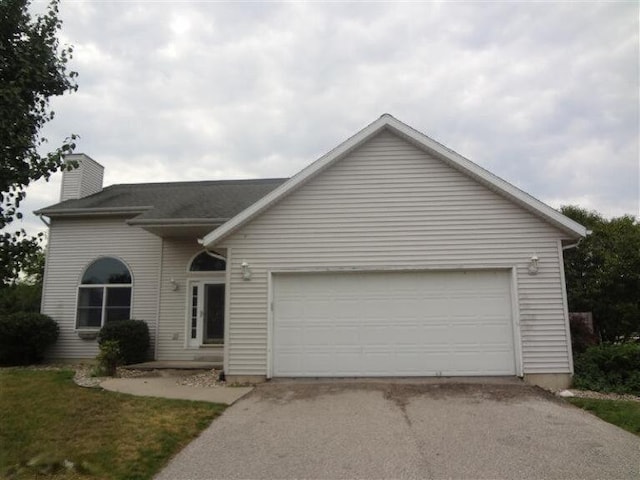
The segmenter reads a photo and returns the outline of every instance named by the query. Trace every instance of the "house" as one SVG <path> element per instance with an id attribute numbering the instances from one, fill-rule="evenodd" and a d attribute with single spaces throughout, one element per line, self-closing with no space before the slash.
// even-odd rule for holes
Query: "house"
<path id="1" fill-rule="evenodd" d="M 389 115 L 385 114 L 290 179 L 190 182 L 102 186 L 102 167 L 85 155 L 76 155 L 80 168 L 64 173 L 61 202 L 36 212 L 51 219 L 42 309 L 60 324 L 60 338 L 51 355 L 57 358 L 88 358 L 97 355 L 96 332 L 109 319 L 134 318 L 149 322 L 155 360 L 197 360 L 221 356 L 229 380 L 258 381 L 273 377 L 446 376 L 503 375 L 520 376 L 530 383 L 557 388 L 568 386 L 573 369 L 562 254 L 586 234 L 585 228 L 510 184 Z"/>

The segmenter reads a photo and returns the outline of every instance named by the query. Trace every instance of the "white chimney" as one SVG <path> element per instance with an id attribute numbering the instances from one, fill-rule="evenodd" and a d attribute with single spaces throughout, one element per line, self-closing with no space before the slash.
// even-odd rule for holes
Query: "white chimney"
<path id="1" fill-rule="evenodd" d="M 78 166 L 71 170 L 64 170 L 63 174 L 60 201 L 72 199 L 79 199 L 98 192 L 102 190 L 104 167 L 85 154 L 70 154 L 65 156 L 65 163 L 73 161 L 77 162 Z"/>

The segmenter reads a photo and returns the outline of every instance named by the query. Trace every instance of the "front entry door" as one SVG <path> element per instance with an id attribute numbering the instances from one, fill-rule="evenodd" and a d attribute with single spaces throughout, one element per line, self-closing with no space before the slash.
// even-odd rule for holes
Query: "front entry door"
<path id="1" fill-rule="evenodd" d="M 190 317 L 188 345 L 192 347 L 198 347 L 204 344 L 222 344 L 224 340 L 224 314 L 225 284 L 221 283 L 214 283 L 202 281 L 195 281 L 190 283 Z"/>

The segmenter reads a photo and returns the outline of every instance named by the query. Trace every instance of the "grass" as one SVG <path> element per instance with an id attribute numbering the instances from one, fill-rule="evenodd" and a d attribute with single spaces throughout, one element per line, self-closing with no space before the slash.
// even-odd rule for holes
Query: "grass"
<path id="1" fill-rule="evenodd" d="M 640 402 L 620 400 L 578 398 L 574 397 L 568 399 L 570 403 L 588 411 L 606 421 L 622 428 L 630 432 L 640 436 Z"/>
<path id="2" fill-rule="evenodd" d="M 80 388 L 72 382 L 73 372 L 66 370 L 34 370 L 9 368 L 0 370 L 0 478 L 39 478 L 37 468 L 25 466 L 29 461 L 41 464 L 40 469 L 59 470 L 50 479 L 121 479 L 134 480 L 151 478 L 179 451 L 205 428 L 225 409 L 224 405 L 200 402 L 137 397 L 94 389 Z M 72 471 L 61 466 L 66 459 L 76 466 Z"/>

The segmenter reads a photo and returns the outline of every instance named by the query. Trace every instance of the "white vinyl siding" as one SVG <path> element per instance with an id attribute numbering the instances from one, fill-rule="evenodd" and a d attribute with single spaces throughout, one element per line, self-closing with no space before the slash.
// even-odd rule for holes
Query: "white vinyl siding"
<path id="1" fill-rule="evenodd" d="M 202 248 L 195 238 L 189 239 L 165 238 L 162 242 L 162 267 L 159 333 L 156 357 L 159 360 L 195 360 L 208 357 L 222 357 L 223 346 L 213 346 L 201 348 L 187 348 L 185 337 L 188 332 L 188 307 L 190 299 L 189 279 L 205 279 L 209 278 L 224 279 L 224 272 L 187 272 L 190 262 Z M 171 278 L 177 283 L 178 287 L 175 291 L 171 283 Z"/>
<path id="2" fill-rule="evenodd" d="M 56 344 L 50 353 L 52 358 L 91 358 L 96 356 L 98 352 L 97 342 L 93 340 L 83 340 L 78 337 L 75 326 L 78 288 L 82 275 L 89 264 L 100 257 L 111 256 L 121 260 L 128 266 L 133 278 L 131 306 L 131 318 L 148 322 L 153 345 L 155 334 L 157 306 L 157 287 L 160 258 L 160 239 L 144 230 L 126 225 L 124 218 L 83 219 L 69 219 L 53 218 L 51 222 L 47 249 L 46 268 L 42 304 L 42 312 L 50 316 L 60 325 L 60 335 Z"/>
<path id="3" fill-rule="evenodd" d="M 78 162 L 78 167 L 71 170 L 64 171 L 62 180 L 60 201 L 64 201 L 70 199 L 78 199 L 101 191 L 103 184 L 103 179 L 104 167 L 85 155 L 80 154 L 68 156 L 70 160 L 74 160 Z"/>
<path id="4" fill-rule="evenodd" d="M 268 313 L 268 273 L 281 271 L 400 270 L 404 269 L 443 270 L 516 268 L 517 301 L 524 373 L 566 373 L 570 371 L 568 340 L 564 315 L 558 241 L 564 234 L 536 216 L 391 133 L 383 131 L 221 242 L 221 246 L 231 249 L 229 297 L 227 373 L 233 375 L 267 375 Z M 539 273 L 532 277 L 526 272 L 530 257 L 535 254 L 539 257 Z M 252 271 L 252 281 L 242 281 L 240 264 L 247 260 Z"/>

